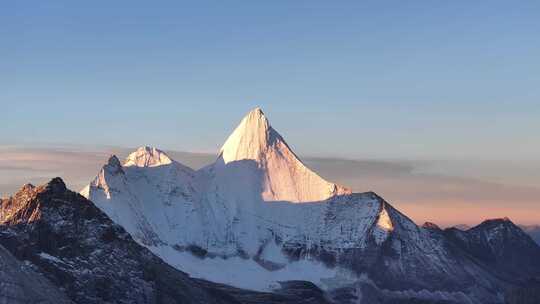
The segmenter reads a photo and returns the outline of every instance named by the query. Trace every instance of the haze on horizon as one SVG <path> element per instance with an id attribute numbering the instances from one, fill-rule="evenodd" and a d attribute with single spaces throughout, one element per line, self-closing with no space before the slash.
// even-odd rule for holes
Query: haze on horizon
<path id="1" fill-rule="evenodd" d="M 375 191 L 419 224 L 429 221 L 442 226 L 448 226 L 460 224 L 474 225 L 486 219 L 509 217 L 518 224 L 533 225 L 539 224 L 540 212 L 537 199 L 540 194 L 540 189 L 535 186 L 522 183 L 524 179 L 535 182 L 540 179 L 538 167 L 525 167 L 521 164 L 513 162 L 489 162 L 445 161 L 375 160 L 371 159 L 357 160 L 341 158 L 304 157 L 299 155 L 305 164 L 326 179 L 351 188 L 356 192 Z M 136 148 L 104 147 L 77 147 L 72 145 L 68 147 L 52 146 L 35 148 L 27 146 L 0 146 L 0 197 L 5 197 L 14 193 L 25 183 L 41 184 L 56 176 L 62 176 L 70 188 L 77 191 L 93 179 L 112 153 L 123 159 Z M 174 159 L 193 168 L 198 169 L 215 161 L 217 154 L 185 152 L 169 150 L 166 152 Z M 528 171 L 530 176 L 524 176 Z"/>
<path id="2" fill-rule="evenodd" d="M 81 3 L 60 1 L 53 3 L 0 3 L 0 69 L 0 104 L 3 114 L 0 120 L 0 195 L 9 195 L 25 182 L 38 183 L 60 174 L 75 191 L 90 180 L 113 151 L 121 156 L 141 145 L 151 145 L 169 151 L 179 161 L 195 167 L 209 163 L 238 120 L 253 107 L 261 105 L 273 125 L 309 166 L 328 179 L 351 187 L 356 191 L 374 190 L 419 223 L 428 220 L 441 224 L 476 223 L 485 218 L 507 216 L 519 223 L 540 224 L 540 85 L 539 2 L 523 1 L 519 5 L 496 1 L 436 3 L 432 2 L 394 3 L 391 7 L 375 2 L 346 2 L 337 9 L 324 2 L 208 3 L 165 2 L 160 5 L 125 1 Z"/>

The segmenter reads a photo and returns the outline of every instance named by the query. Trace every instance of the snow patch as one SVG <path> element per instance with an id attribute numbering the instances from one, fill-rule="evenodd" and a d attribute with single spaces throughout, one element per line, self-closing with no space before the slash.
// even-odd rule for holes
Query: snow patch
<path id="1" fill-rule="evenodd" d="M 56 257 L 51 255 L 44 252 L 42 252 L 38 254 L 41 258 L 52 261 L 58 263 L 65 263 L 62 260 Z"/>
<path id="2" fill-rule="evenodd" d="M 303 260 L 296 262 L 289 263 L 283 268 L 273 271 L 268 270 L 259 265 L 256 261 L 235 256 L 226 258 L 218 257 L 202 259 L 186 251 L 180 252 L 169 246 L 160 246 L 156 247 L 149 247 L 150 250 L 175 267 L 187 273 L 192 277 L 205 279 L 211 281 L 230 285 L 241 288 L 260 291 L 271 291 L 279 286 L 278 281 L 300 280 L 309 281 L 325 289 L 328 281 L 341 280 L 353 282 L 353 276 L 343 269 L 337 268 L 328 268 L 321 263 L 310 260 Z"/>
<path id="3" fill-rule="evenodd" d="M 274 241 L 269 241 L 263 249 L 262 253 L 261 253 L 260 257 L 262 260 L 271 262 L 282 265 L 288 263 L 288 259 L 283 253 L 280 246 Z"/>

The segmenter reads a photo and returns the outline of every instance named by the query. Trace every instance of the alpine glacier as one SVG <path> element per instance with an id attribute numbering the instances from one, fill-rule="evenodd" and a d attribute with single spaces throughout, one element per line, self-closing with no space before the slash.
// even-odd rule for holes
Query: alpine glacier
<path id="1" fill-rule="evenodd" d="M 347 293 L 350 298 L 365 298 L 374 294 L 397 299 L 412 295 L 421 299 L 435 299 L 459 303 L 501 303 L 503 295 L 500 291 L 510 279 L 503 274 L 495 274 L 456 240 L 442 230 L 418 226 L 375 193 L 353 193 L 345 187 L 326 181 L 304 165 L 270 124 L 262 111 L 258 107 L 246 115 L 226 141 L 213 164 L 196 171 L 173 160 L 156 148 L 142 147 L 128 156 L 123 166 L 116 156 L 111 156 L 98 175 L 81 193 L 127 230 L 134 238 L 170 264 L 197 277 L 250 289 L 271 290 L 277 281 L 298 280 L 311 281 L 326 290 Z M 536 255 L 540 250 L 526 242 L 527 254 Z M 534 270 L 540 270 L 536 262 Z"/>

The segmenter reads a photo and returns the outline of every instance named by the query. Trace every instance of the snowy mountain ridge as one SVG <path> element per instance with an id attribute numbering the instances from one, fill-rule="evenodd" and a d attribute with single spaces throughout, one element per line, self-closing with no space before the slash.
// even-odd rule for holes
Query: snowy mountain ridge
<path id="1" fill-rule="evenodd" d="M 229 286 L 191 278 L 187 274 L 176 269 L 133 240 L 129 234 L 92 203 L 79 194 L 67 189 L 62 179 L 55 178 L 45 184 L 37 187 L 27 185 L 8 199 L 0 199 L 0 303 L 87 304 L 115 303 L 122 304 L 263 304 L 293 303 L 318 304 L 330 303 L 322 297 L 322 291 L 312 284 L 280 284 L 279 290 L 272 293 L 263 293 L 239 289 Z"/>
<path id="2" fill-rule="evenodd" d="M 490 292 L 504 286 L 505 276 L 494 275 L 468 251 L 487 248 L 476 244 L 483 241 L 472 235 L 453 235 L 442 230 L 419 227 L 375 193 L 352 193 L 349 189 L 324 180 L 302 163 L 279 134 L 273 129 L 262 111 L 258 107 L 245 116 L 221 148 L 215 163 L 195 171 L 171 159 L 163 152 L 155 148 L 143 147 L 131 154 L 123 164 L 113 155 L 93 181 L 80 193 L 92 201 L 117 223 L 121 225 L 138 241 L 170 264 L 197 277 L 248 289 L 271 290 L 277 281 L 303 280 L 312 282 L 327 291 L 353 286 L 354 293 L 367 292 L 362 288 L 373 288 L 391 297 L 400 297 L 403 292 L 415 295 L 423 289 L 429 292 L 418 296 L 460 303 L 501 302 L 501 294 Z M 526 250 L 533 257 L 539 250 L 524 240 Z"/>
<path id="3" fill-rule="evenodd" d="M 348 189 L 326 181 L 303 165 L 281 137 L 271 126 L 261 110 L 257 108 L 247 115 L 224 144 L 215 163 L 200 170 L 195 171 L 172 160 L 162 151 L 156 148 L 142 147 L 130 154 L 122 166 L 116 156 L 112 156 L 92 183 L 80 192 L 92 200 L 113 218 L 120 222 L 147 245 L 163 243 L 181 246 L 195 245 L 227 255 L 236 253 L 238 245 L 251 254 L 255 254 L 260 244 L 260 233 L 267 233 L 268 227 L 287 220 L 290 224 L 280 223 L 284 227 L 297 225 L 295 217 L 304 217 L 304 210 L 315 210 L 319 215 L 327 205 L 321 203 L 332 197 L 351 193 Z M 306 208 L 293 207 L 289 203 L 309 203 L 320 203 Z M 319 224 L 307 224 L 306 229 L 313 232 Z M 165 209 L 156 208 L 159 201 L 165 204 Z M 276 204 L 270 208 L 264 204 L 270 202 Z M 293 218 L 283 218 L 284 212 Z"/>
<path id="4" fill-rule="evenodd" d="M 148 167 L 152 167 L 169 164 L 173 162 L 165 153 L 155 148 L 144 146 L 129 155 L 126 160 L 124 166 L 129 167 L 127 166 Z"/>

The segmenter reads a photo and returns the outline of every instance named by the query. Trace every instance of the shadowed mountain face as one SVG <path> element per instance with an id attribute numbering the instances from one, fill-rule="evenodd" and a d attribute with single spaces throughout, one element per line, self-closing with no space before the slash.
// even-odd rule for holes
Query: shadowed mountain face
<path id="1" fill-rule="evenodd" d="M 533 277 L 539 274 L 540 264 L 540 247 L 523 230 L 506 218 L 500 219 L 487 220 L 479 225 L 465 231 L 462 231 L 454 228 L 446 229 L 444 234 L 458 246 L 463 249 L 477 259 L 483 262 L 496 274 L 509 276 L 507 278 L 522 278 Z"/>
<path id="2" fill-rule="evenodd" d="M 410 303 L 503 303 L 506 290 L 520 285 L 522 281 L 540 274 L 540 265 L 534 261 L 540 254 L 539 246 L 508 221 L 489 221 L 465 233 L 444 231 L 433 225 L 419 227 L 375 193 L 352 193 L 346 188 L 324 180 L 301 162 L 281 137 L 269 124 L 261 110 L 257 109 L 248 114 L 225 143 L 214 163 L 196 171 L 176 162 L 157 149 L 143 147 L 131 154 L 123 165 L 113 156 L 89 185 L 81 192 L 131 234 L 134 239 L 175 267 L 197 277 L 250 289 L 269 291 L 280 281 L 302 280 L 313 282 L 339 303 L 364 299 L 368 303 Z"/>
<path id="3" fill-rule="evenodd" d="M 531 236 L 536 243 L 540 245 L 540 225 L 520 225 L 520 228 L 525 232 Z"/>
<path id="4" fill-rule="evenodd" d="M 54 304 L 65 304 L 72 303 L 66 295 L 62 291 L 34 269 L 31 264 L 22 262 L 13 257 L 4 247 L 0 246 L 0 303 L 21 304 L 31 303 Z"/>
<path id="5" fill-rule="evenodd" d="M 518 226 L 521 230 L 527 234 L 539 245 L 540 245 L 540 225 L 518 225 Z M 471 227 L 467 225 L 462 224 L 460 225 L 455 225 L 452 227 L 463 231 L 469 230 Z"/>
<path id="6" fill-rule="evenodd" d="M 44 303 L 61 303 L 70 300 L 76 303 L 325 303 L 322 292 L 314 286 L 304 283 L 290 287 L 285 285 L 274 294 L 252 292 L 194 279 L 168 265 L 145 248 L 137 244 L 123 228 L 114 223 L 92 203 L 80 195 L 68 190 L 61 179 L 57 178 L 38 188 L 27 184 L 11 198 L 0 201 L 0 243 L 18 259 L 28 261 L 28 267 L 44 275 L 49 281 L 38 275 L 25 281 L 31 271 L 16 270 L 14 265 L 1 266 L 0 274 L 8 274 L 13 284 L 21 284 L 20 291 L 14 291 L 15 297 L 24 292 L 30 282 L 36 290 L 25 294 L 25 298 L 32 303 L 41 303 L 35 299 L 45 298 Z M 12 262 L 0 246 L 0 263 Z"/>

